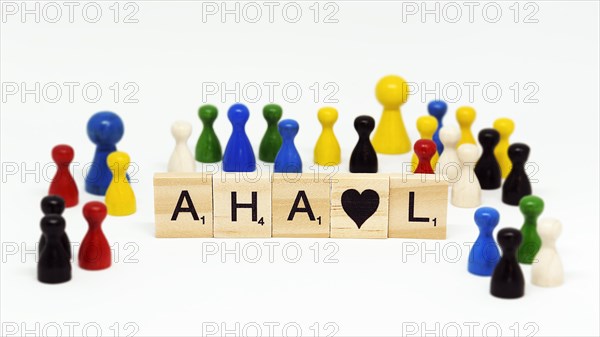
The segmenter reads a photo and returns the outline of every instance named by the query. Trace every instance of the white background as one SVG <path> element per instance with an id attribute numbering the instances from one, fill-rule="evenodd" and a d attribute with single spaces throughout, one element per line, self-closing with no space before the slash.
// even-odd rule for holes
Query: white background
<path id="1" fill-rule="evenodd" d="M 283 2 L 276 2 L 271 24 L 267 5 L 259 3 L 263 15 L 255 24 L 256 9 L 240 2 L 240 23 L 233 16 L 207 15 L 207 4 L 182 1 L 142 1 L 114 5 L 112 1 L 89 5 L 85 16 L 80 2 L 69 19 L 68 5 L 58 2 L 63 14 L 56 22 L 56 9 L 40 2 L 39 23 L 32 13 L 24 17 L 6 2 L 2 2 L 1 49 L 2 112 L 1 123 L 2 198 L 1 203 L 1 310 L 2 334 L 36 334 L 95 335 L 97 329 L 109 336 L 136 332 L 137 336 L 200 335 L 217 326 L 216 335 L 223 335 L 225 327 L 235 334 L 269 333 L 295 335 L 295 327 L 308 336 L 336 331 L 337 335 L 496 335 L 498 328 L 503 335 L 599 335 L 598 96 L 598 2 L 547 1 L 527 4 L 476 2 L 472 16 L 466 3 L 439 3 L 438 21 L 433 13 L 421 18 L 420 3 L 348 1 L 320 5 L 316 20 L 313 2 L 299 2 L 282 15 Z M 546 207 L 542 217 L 558 217 L 565 227 L 557 245 L 565 267 L 565 285 L 550 290 L 530 284 L 530 266 L 523 266 L 527 294 L 519 300 L 500 300 L 489 295 L 489 279 L 467 273 L 468 245 L 478 236 L 472 210 L 449 206 L 447 241 L 399 240 L 270 239 L 266 240 L 154 239 L 152 175 L 165 169 L 174 144 L 169 124 L 180 119 L 192 122 L 195 130 L 189 143 L 192 149 L 201 129 L 196 110 L 204 102 L 217 105 L 221 112 L 215 126 L 224 149 L 231 129 L 225 116 L 228 106 L 238 100 L 247 103 L 252 113 L 246 129 L 256 152 L 265 127 L 260 110 L 270 100 L 265 82 L 278 82 L 272 100 L 283 106 L 285 118 L 298 119 L 301 129 L 296 141 L 307 171 L 312 164 L 312 151 L 320 129 L 316 116 L 319 106 L 334 105 L 341 113 L 335 128 L 344 155 L 340 171 L 348 170 L 348 158 L 357 138 L 352 126 L 355 117 L 365 113 L 378 119 L 382 109 L 373 95 L 377 79 L 387 74 L 399 74 L 417 87 L 402 111 L 412 141 L 418 138 L 414 121 L 426 112 L 426 102 L 438 97 L 452 101 L 444 123 L 455 124 L 454 112 L 459 105 L 473 105 L 477 111 L 474 133 L 504 116 L 514 119 L 517 127 L 511 140 L 530 144 L 534 194 L 544 198 Z M 75 177 L 80 189 L 80 205 L 64 212 L 71 241 L 81 242 L 87 228 L 80 209 L 86 201 L 103 199 L 84 193 L 82 167 L 92 159 L 94 148 L 84 129 L 93 112 L 112 109 L 123 118 L 127 130 L 118 148 L 128 152 L 139 169 L 133 176 L 139 212 L 126 218 L 107 217 L 104 231 L 115 248 L 114 264 L 108 271 L 86 272 L 73 263 L 73 281 L 60 285 L 43 285 L 36 280 L 35 245 L 39 237 L 40 199 L 46 194 L 53 171 L 50 152 L 54 144 L 67 143 L 76 149 Z M 502 204 L 499 190 L 483 192 L 483 204 L 500 209 L 500 227 L 520 227 L 523 220 L 517 208 Z M 379 157 L 381 172 L 398 172 L 411 155 Z M 213 83 L 232 88 L 239 82 L 242 97 L 209 95 L 205 89 Z M 282 86 L 299 85 L 303 91 L 297 103 L 281 93 Z M 92 88 L 86 97 L 80 90 L 87 82 L 101 87 L 103 93 L 94 104 Z M 331 97 L 339 103 L 324 102 L 328 81 L 339 90 Z M 34 94 L 21 96 L 22 82 L 29 90 L 40 84 L 38 103 Z M 222 248 L 235 249 L 238 243 L 239 263 L 233 254 L 221 256 Z M 247 102 L 255 97 L 254 82 L 263 89 L 257 102 Z M 66 82 L 77 82 L 71 103 Z M 118 81 L 121 95 L 116 100 L 110 87 Z M 303 10 L 298 22 L 292 22 L 295 6 Z M 203 254 L 204 249 L 217 245 L 218 255 Z M 137 87 L 133 104 L 123 97 Z M 319 98 L 309 87 L 319 82 Z M 325 23 L 325 16 L 334 11 L 333 23 Z M 292 264 L 297 246 L 303 256 Z M 271 262 L 267 245 L 276 245 Z M 57 100 L 53 82 L 63 89 Z M 257 245 L 263 257 L 254 264 Z M 96 6 L 103 10 L 95 24 L 95 11 Z M 456 7 L 463 11 L 457 20 Z"/>

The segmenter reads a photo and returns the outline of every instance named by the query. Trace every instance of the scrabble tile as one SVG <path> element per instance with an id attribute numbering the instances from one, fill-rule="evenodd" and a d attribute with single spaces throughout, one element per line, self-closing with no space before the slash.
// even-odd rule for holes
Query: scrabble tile
<path id="1" fill-rule="evenodd" d="M 388 238 L 388 212 L 389 190 L 389 179 L 387 175 L 375 174 L 337 174 L 332 177 L 331 188 L 331 238 Z"/>
<path id="2" fill-rule="evenodd" d="M 272 190 L 272 215 L 273 237 L 295 237 L 328 238 L 330 233 L 330 182 L 325 177 L 307 173 L 303 175 L 275 173 L 273 177 Z"/>
<path id="3" fill-rule="evenodd" d="M 407 175 L 395 174 L 390 176 L 390 198 L 389 203 L 390 207 L 389 222 L 389 237 L 394 238 L 446 239 L 446 224 L 448 197 L 448 183 L 437 175 L 429 174 L 411 174 Z"/>
<path id="4" fill-rule="evenodd" d="M 213 237 L 213 215 L 212 176 L 200 173 L 155 173 L 154 178 L 155 228 L 155 236 L 161 238 Z"/>
<path id="5" fill-rule="evenodd" d="M 268 238 L 272 236 L 271 215 L 271 184 L 270 175 L 265 173 L 250 173 L 246 172 L 228 173 L 223 172 L 214 176 L 213 180 L 214 220 L 214 236 L 218 238 Z"/>

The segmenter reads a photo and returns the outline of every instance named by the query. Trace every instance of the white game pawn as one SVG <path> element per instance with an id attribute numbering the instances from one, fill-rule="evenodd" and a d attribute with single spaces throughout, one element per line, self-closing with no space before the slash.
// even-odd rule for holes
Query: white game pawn
<path id="1" fill-rule="evenodd" d="M 441 141 L 444 146 L 444 149 L 435 168 L 437 174 L 441 174 L 445 175 L 445 179 L 450 183 L 455 183 L 459 176 L 462 164 L 458 157 L 456 149 L 457 144 L 461 136 L 460 130 L 453 126 L 445 126 L 440 129 L 439 136 Z"/>
<path id="2" fill-rule="evenodd" d="M 172 124 L 171 130 L 172 134 L 176 141 L 176 145 L 169 161 L 168 168 L 168 172 L 195 172 L 196 166 L 194 157 L 188 147 L 187 142 L 191 134 L 192 129 L 191 124 L 183 121 L 178 121 Z"/>
<path id="3" fill-rule="evenodd" d="M 546 287 L 552 287 L 559 286 L 563 283 L 564 275 L 562 263 L 556 249 L 555 243 L 562 230 L 562 226 L 559 220 L 547 218 L 543 219 L 538 222 L 537 229 L 542 241 L 542 245 L 535 258 L 532 268 L 532 283 L 539 286 Z"/>
<path id="4" fill-rule="evenodd" d="M 480 154 L 477 146 L 473 144 L 464 144 L 458 147 L 458 158 L 463 163 L 462 166 L 460 175 L 452 187 L 451 202 L 454 206 L 466 208 L 473 208 L 479 206 L 481 203 L 481 188 L 477 177 L 474 172 L 474 168 Z"/>

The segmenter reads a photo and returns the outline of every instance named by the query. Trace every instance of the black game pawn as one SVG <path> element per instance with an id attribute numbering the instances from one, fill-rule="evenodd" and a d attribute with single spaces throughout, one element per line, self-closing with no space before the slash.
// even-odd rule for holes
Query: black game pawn
<path id="1" fill-rule="evenodd" d="M 526 144 L 520 143 L 514 143 L 508 147 L 508 155 L 512 163 L 512 168 L 504 183 L 502 190 L 502 201 L 507 204 L 517 206 L 519 203 L 522 197 L 532 194 L 532 188 L 528 177 L 524 167 L 529 155 L 530 149 Z"/>
<path id="2" fill-rule="evenodd" d="M 65 226 L 65 220 L 59 215 L 51 214 L 43 217 L 40 224 L 43 233 L 46 239 L 46 245 L 39 258 L 37 269 L 38 279 L 40 282 L 53 284 L 66 282 L 71 279 L 71 266 L 70 259 L 61 242 L 61 238 L 64 234 Z"/>
<path id="3" fill-rule="evenodd" d="M 518 262 L 516 254 L 519 246 L 522 240 L 522 234 L 518 229 L 512 228 L 504 228 L 497 233 L 497 240 L 502 250 L 502 256 L 495 268 L 491 280 L 491 294 L 496 297 L 510 299 L 519 298 L 524 295 L 524 291 L 525 283 L 522 271 Z"/>
<path id="4" fill-rule="evenodd" d="M 350 172 L 355 173 L 377 173 L 378 169 L 378 164 L 377 155 L 370 141 L 370 135 L 375 126 L 375 122 L 373 118 L 369 116 L 360 116 L 355 119 L 354 126 L 359 136 L 359 139 L 351 155 L 350 164 Z"/>
<path id="5" fill-rule="evenodd" d="M 48 215 L 53 214 L 62 216 L 65 208 L 65 203 L 63 198 L 59 196 L 54 195 L 50 195 L 43 198 L 41 202 L 41 208 L 44 215 Z M 72 256 L 71 245 L 68 237 L 66 233 L 61 237 L 61 241 L 68 256 L 70 260 Z M 46 244 L 46 240 L 43 233 L 39 241 L 38 249 L 38 253 L 41 254 Z"/>
<path id="6" fill-rule="evenodd" d="M 501 178 L 502 180 L 501 170 L 497 160 L 494 154 L 494 150 L 500 139 L 499 132 L 494 129 L 487 128 L 481 130 L 478 135 L 478 139 L 483 149 L 482 154 L 476 164 L 474 171 L 478 179 L 482 189 L 487 190 L 497 189 L 501 187 Z"/>

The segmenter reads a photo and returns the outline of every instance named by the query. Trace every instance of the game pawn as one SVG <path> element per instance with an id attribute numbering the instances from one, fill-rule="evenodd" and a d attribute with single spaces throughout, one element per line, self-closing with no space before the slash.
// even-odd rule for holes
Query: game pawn
<path id="1" fill-rule="evenodd" d="M 79 265 L 82 269 L 91 270 L 102 270 L 110 267 L 112 258 L 110 245 L 101 228 L 102 222 L 106 217 L 107 213 L 107 208 L 102 202 L 93 201 L 85 204 L 83 208 L 83 215 L 88 223 L 88 230 L 82 242 L 79 250 L 78 259 Z"/>
<path id="2" fill-rule="evenodd" d="M 459 178 L 462 165 L 458 157 L 457 150 L 457 144 L 460 138 L 460 131 L 455 126 L 444 126 L 440 131 L 440 139 L 444 146 L 445 150 L 440 156 L 438 162 L 434 169 L 436 173 L 443 175 L 448 182 L 453 183 Z"/>
<path id="3" fill-rule="evenodd" d="M 267 123 L 267 128 L 259 146 L 259 159 L 265 162 L 273 163 L 282 145 L 282 137 L 278 130 L 278 123 L 282 116 L 282 108 L 276 104 L 268 104 L 263 109 L 263 116 Z"/>
<path id="4" fill-rule="evenodd" d="M 494 150 L 499 141 L 500 135 L 495 129 L 491 129 L 482 129 L 478 135 L 478 139 L 482 147 L 483 151 L 474 169 L 482 189 L 487 190 L 497 189 L 501 187 L 502 179 L 500 167 L 494 154 Z"/>
<path id="5" fill-rule="evenodd" d="M 434 171 L 431 165 L 431 160 L 436 152 L 436 148 L 435 144 L 432 140 L 426 139 L 421 139 L 415 142 L 414 148 L 414 152 L 418 158 L 418 163 L 415 168 L 414 173 L 433 174 Z"/>
<path id="6" fill-rule="evenodd" d="M 45 283 L 53 284 L 66 282 L 70 280 L 72 269 L 69 256 L 65 250 L 61 239 L 65 231 L 65 220 L 59 215 L 51 214 L 43 217 L 40 223 L 41 228 L 46 240 L 46 245 L 40 255 L 37 266 L 37 277 L 40 282 Z"/>
<path id="7" fill-rule="evenodd" d="M 203 126 L 202 131 L 197 141 L 195 149 L 195 157 L 196 161 L 204 163 L 213 163 L 221 161 L 222 157 L 222 152 L 219 140 L 214 130 L 213 125 L 218 115 L 218 109 L 212 105 L 203 105 L 198 109 L 198 114 Z"/>
<path id="8" fill-rule="evenodd" d="M 41 209 L 44 215 L 56 215 L 61 216 L 64 211 L 65 207 L 65 203 L 62 197 L 54 195 L 50 195 L 45 197 L 41 201 Z M 61 242 L 67 254 L 70 260 L 72 256 L 71 244 L 66 232 L 64 232 L 60 239 Z M 41 254 L 46 245 L 46 237 L 42 234 L 39 241 L 38 249 L 38 253 Z"/>
<path id="9" fill-rule="evenodd" d="M 481 203 L 481 188 L 478 180 L 474 172 L 474 166 L 479 156 L 479 151 L 477 146 L 472 144 L 463 144 L 458 149 L 458 154 L 459 160 L 463 163 L 458 181 L 454 183 L 451 192 L 451 202 L 454 206 L 466 208 L 471 208 L 479 206 Z"/>
<path id="10" fill-rule="evenodd" d="M 233 127 L 232 133 L 227 144 L 223 158 L 223 171 L 228 172 L 252 172 L 256 170 L 256 162 L 254 153 L 252 147 L 245 130 L 245 125 L 249 118 L 249 110 L 245 105 L 239 103 L 232 105 L 228 111 L 228 117 Z"/>
<path id="11" fill-rule="evenodd" d="M 508 157 L 509 137 L 514 131 L 515 126 L 513 121 L 508 118 L 499 118 L 494 122 L 493 127 L 499 132 L 500 136 L 500 140 L 498 144 L 494 150 L 494 154 L 500 166 L 502 174 L 502 178 L 506 178 L 510 172 L 512 164 L 510 158 Z"/>
<path id="12" fill-rule="evenodd" d="M 314 163 L 324 166 L 334 166 L 341 163 L 341 150 L 340 145 L 333 131 L 333 127 L 338 118 L 338 112 L 335 108 L 329 107 L 323 107 L 318 112 L 318 119 L 323 128 L 315 146 L 314 153 Z"/>
<path id="13" fill-rule="evenodd" d="M 434 134 L 437 129 L 438 124 L 436 118 L 429 115 L 418 117 L 416 124 L 417 129 L 422 139 L 432 140 Z M 412 170 L 414 171 L 418 163 L 417 153 L 413 152 L 411 163 Z M 439 156 L 436 149 L 436 151 L 431 159 L 431 164 L 430 162 L 432 168 L 436 167 Z"/>
<path id="14" fill-rule="evenodd" d="M 171 128 L 171 132 L 176 142 L 175 147 L 171 155 L 168 165 L 168 172 L 195 172 L 196 166 L 194 157 L 188 147 L 187 143 L 192 131 L 192 128 L 190 123 L 182 121 L 176 121 Z"/>
<path id="15" fill-rule="evenodd" d="M 402 118 L 400 107 L 407 101 L 409 94 L 409 86 L 403 78 L 395 75 L 389 75 L 382 78 L 376 85 L 376 95 L 377 99 L 383 107 L 383 112 L 372 142 L 374 148 L 378 153 L 389 154 L 400 154 L 409 152 L 411 149 L 411 143 Z"/>
<path id="16" fill-rule="evenodd" d="M 57 145 L 52 150 L 52 157 L 57 166 L 57 171 L 53 179 L 49 188 L 49 195 L 57 195 L 63 198 L 66 207 L 72 207 L 78 204 L 78 189 L 74 179 L 69 170 L 69 166 L 74 157 L 74 151 L 72 147 L 68 145 Z"/>
<path id="17" fill-rule="evenodd" d="M 351 155 L 349 171 L 353 173 L 377 173 L 378 169 L 378 162 L 377 155 L 370 141 L 369 137 L 375 126 L 375 122 L 373 118 L 369 116 L 358 116 L 354 122 L 354 127 L 358 134 L 359 139 Z"/>
<path id="18" fill-rule="evenodd" d="M 444 146 L 440 138 L 439 133 L 443 126 L 443 118 L 447 111 L 448 107 L 445 101 L 439 100 L 433 100 L 428 105 L 428 113 L 437 119 L 437 128 L 432 138 L 436 145 L 437 151 L 439 155 L 443 155 L 442 154 L 444 150 Z"/>
<path id="19" fill-rule="evenodd" d="M 302 173 L 302 161 L 294 143 L 294 139 L 299 131 L 299 125 L 295 120 L 288 119 L 280 121 L 278 129 L 283 141 L 274 162 L 274 172 L 281 173 Z"/>
<path id="20" fill-rule="evenodd" d="M 481 207 L 475 211 L 474 218 L 475 222 L 479 230 L 479 234 L 469 254 L 468 267 L 468 271 L 473 274 L 483 276 L 491 276 L 500 258 L 500 254 L 496 243 L 493 237 L 494 228 L 498 225 L 500 214 L 496 209 L 489 207 Z"/>
<path id="21" fill-rule="evenodd" d="M 543 211 L 544 207 L 544 203 L 542 199 L 533 195 L 522 197 L 519 206 L 520 210 L 524 217 L 524 223 L 521 229 L 523 240 L 518 251 L 518 262 L 526 264 L 532 264 L 535 260 L 536 255 L 540 249 L 542 242 L 537 230 L 537 220 Z"/>
<path id="22" fill-rule="evenodd" d="M 532 194 L 532 188 L 527 174 L 525 170 L 525 164 L 528 158 L 530 150 L 526 144 L 520 143 L 514 143 L 508 147 L 508 155 L 512 163 L 512 168 L 502 187 L 502 201 L 507 204 L 516 206 L 524 196 Z"/>
<path id="23" fill-rule="evenodd" d="M 562 230 L 562 226 L 559 220 L 548 218 L 539 221 L 538 230 L 540 236 L 542 240 L 542 245 L 535 258 L 535 262 L 532 266 L 532 275 L 531 280 L 533 284 L 543 287 L 553 287 L 560 286 L 564 281 L 564 273 L 561 260 L 556 249 L 556 241 Z"/>
<path id="24" fill-rule="evenodd" d="M 85 179 L 85 190 L 89 193 L 96 195 L 105 195 L 108 187 L 112 179 L 112 174 L 106 162 L 107 156 L 116 150 L 116 145 L 121 139 L 124 133 L 124 126 L 122 120 L 117 114 L 107 111 L 99 112 L 93 115 L 88 122 L 87 127 L 87 134 L 91 141 L 97 146 L 91 167 Z"/>
<path id="25" fill-rule="evenodd" d="M 497 233 L 497 240 L 502 250 L 502 256 L 496 266 L 492 275 L 490 291 L 493 296 L 500 298 L 510 299 L 519 298 L 524 295 L 525 281 L 521 268 L 516 257 L 517 250 L 522 239 L 521 232 L 514 228 L 504 228 Z"/>
<path id="26" fill-rule="evenodd" d="M 476 117 L 476 111 L 472 107 L 464 106 L 458 108 L 456 112 L 456 118 L 461 130 L 461 137 L 458 144 L 459 148 L 463 144 L 476 144 L 475 139 L 471 131 L 471 127 Z"/>
<path id="27" fill-rule="evenodd" d="M 129 181 L 126 176 L 126 172 L 130 164 L 130 158 L 128 154 L 124 152 L 117 151 L 110 154 L 107 158 L 107 162 L 113 171 L 113 176 L 114 176 L 106 193 L 105 199 L 105 203 L 109 214 L 115 216 L 123 216 L 130 215 L 136 212 L 136 201 L 134 193 Z"/>

